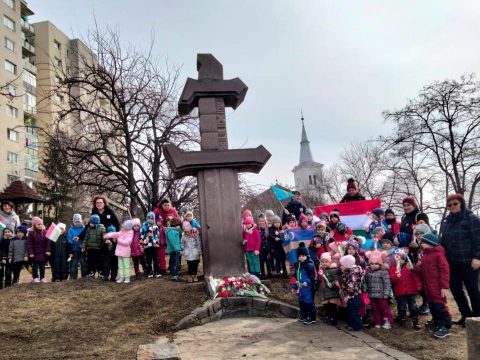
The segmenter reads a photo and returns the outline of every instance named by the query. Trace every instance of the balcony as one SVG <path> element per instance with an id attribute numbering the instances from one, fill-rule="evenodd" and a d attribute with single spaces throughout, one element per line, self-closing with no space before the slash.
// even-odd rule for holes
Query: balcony
<path id="1" fill-rule="evenodd" d="M 23 61 L 23 68 L 28 71 L 34 74 L 37 74 L 37 70 L 36 66 L 29 61 L 28 58 L 24 58 Z"/>
<path id="2" fill-rule="evenodd" d="M 25 146 L 34 150 L 39 148 L 39 143 L 38 136 L 33 134 L 25 133 Z"/>
<path id="3" fill-rule="evenodd" d="M 26 20 L 22 18 L 21 17 L 20 23 L 21 21 L 21 25 L 22 31 L 23 31 L 28 35 L 33 35 L 35 34 L 35 30 L 33 25 L 32 25 Z"/>
<path id="4" fill-rule="evenodd" d="M 22 49 L 23 55 L 27 56 L 27 57 L 36 55 L 35 54 L 35 47 L 26 41 L 24 41 L 23 44 Z"/>
<path id="5" fill-rule="evenodd" d="M 38 171 L 31 170 L 27 168 L 25 168 L 25 177 L 28 178 L 35 180 L 39 179 L 38 178 Z"/>
<path id="6" fill-rule="evenodd" d="M 29 105 L 24 103 L 23 106 L 23 110 L 30 115 L 36 115 L 37 111 L 37 110 L 36 106 Z"/>

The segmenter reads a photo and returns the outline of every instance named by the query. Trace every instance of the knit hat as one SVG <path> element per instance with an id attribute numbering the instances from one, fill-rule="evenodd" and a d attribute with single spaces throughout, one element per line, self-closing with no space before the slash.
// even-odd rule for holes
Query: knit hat
<path id="1" fill-rule="evenodd" d="M 14 207 L 14 203 L 12 201 L 8 200 L 4 200 L 2 201 L 1 201 L 0 205 L 0 209 L 4 210 L 3 209 L 3 206 L 6 204 L 13 208 Z"/>
<path id="2" fill-rule="evenodd" d="M 338 233 L 343 234 L 347 231 L 347 227 L 344 223 L 340 222 L 338 222 L 336 226 L 336 229 Z"/>
<path id="3" fill-rule="evenodd" d="M 358 188 L 356 182 L 353 178 L 349 178 L 347 182 L 347 192 L 349 189 L 353 189 L 358 190 Z"/>
<path id="4" fill-rule="evenodd" d="M 319 221 L 316 226 L 317 230 L 319 228 L 325 228 L 326 230 L 327 225 L 325 221 Z"/>
<path id="5" fill-rule="evenodd" d="M 358 254 L 359 250 L 359 245 L 357 241 L 358 240 L 352 239 L 347 241 L 346 240 L 345 247 L 345 253 L 347 253 L 348 247 L 353 246 L 357 252 Z"/>
<path id="6" fill-rule="evenodd" d="M 94 215 L 91 215 L 89 219 L 89 223 L 96 225 L 99 225 L 100 223 L 100 217 L 96 214 L 92 214 Z M 32 218 L 32 222 L 33 224 L 33 220 Z"/>
<path id="7" fill-rule="evenodd" d="M 250 215 L 249 217 L 245 217 L 243 220 L 243 224 L 248 225 L 248 224 L 253 225 L 254 223 L 254 221 L 252 217 Z"/>
<path id="8" fill-rule="evenodd" d="M 281 223 L 281 218 L 279 216 L 275 215 L 274 215 L 272 219 L 273 224 L 274 223 L 277 222 Z"/>
<path id="9" fill-rule="evenodd" d="M 28 231 L 28 227 L 25 225 L 21 225 L 17 227 L 16 232 L 21 232 L 26 236 Z"/>
<path id="10" fill-rule="evenodd" d="M 31 219 L 31 221 L 33 226 L 34 226 L 38 225 L 43 224 L 43 220 L 39 217 L 36 216 Z"/>
<path id="11" fill-rule="evenodd" d="M 245 209 L 243 212 L 242 217 L 244 218 L 248 217 L 252 217 L 252 213 L 249 209 Z"/>
<path id="12" fill-rule="evenodd" d="M 272 210 L 269 209 L 265 211 L 265 214 L 268 218 L 268 216 L 272 217 L 276 215 L 275 214 Z"/>
<path id="13" fill-rule="evenodd" d="M 382 253 L 379 251 L 372 251 L 369 258 L 369 263 L 371 264 L 373 263 L 381 265 L 383 264 Z"/>
<path id="14" fill-rule="evenodd" d="M 182 225 L 182 229 L 185 231 L 187 231 L 187 229 L 190 230 L 192 229 L 191 223 L 188 221 L 183 221 Z"/>
<path id="15" fill-rule="evenodd" d="M 131 220 L 127 220 L 123 222 L 122 227 L 128 230 L 132 230 L 133 226 L 133 221 Z"/>
<path id="16" fill-rule="evenodd" d="M 356 263 L 356 262 L 355 258 L 351 255 L 344 255 L 346 256 L 342 256 L 339 261 L 341 265 L 349 269 L 354 267 Z"/>
<path id="17" fill-rule="evenodd" d="M 313 213 L 312 209 L 306 209 L 305 211 L 305 215 L 310 215 L 308 214 L 313 215 Z"/>
<path id="18" fill-rule="evenodd" d="M 372 213 L 378 218 L 380 218 L 380 216 L 384 216 L 385 214 L 384 210 L 380 208 L 377 208 L 372 211 Z"/>
<path id="19" fill-rule="evenodd" d="M 374 233 L 379 233 L 383 231 L 384 231 L 384 230 L 383 226 L 377 226 L 376 228 L 375 226 Z"/>
<path id="20" fill-rule="evenodd" d="M 308 257 L 309 255 L 308 249 L 305 247 L 305 243 L 300 241 L 299 246 L 297 249 L 297 258 L 302 255 L 304 255 Z"/>
<path id="21" fill-rule="evenodd" d="M 448 195 L 446 203 L 448 204 L 450 202 L 454 200 L 458 200 L 461 204 L 462 209 L 466 208 L 466 204 L 465 199 L 463 195 L 458 193 L 454 193 L 456 194 L 452 194 Z"/>
<path id="22" fill-rule="evenodd" d="M 440 244 L 438 236 L 433 233 L 428 233 L 424 235 L 423 235 L 421 239 L 421 241 L 433 246 L 437 246 Z"/>
<path id="23" fill-rule="evenodd" d="M 416 208 L 417 207 L 417 203 L 414 197 L 409 196 L 409 197 L 404 198 L 402 201 L 402 205 L 406 203 L 410 204 L 411 205 Z"/>
<path id="24" fill-rule="evenodd" d="M 412 239 L 412 237 L 409 233 L 401 232 L 397 235 L 397 238 L 400 244 L 400 246 L 408 247 L 409 246 Z"/>
<path id="25" fill-rule="evenodd" d="M 423 213 L 418 213 L 416 216 L 416 223 L 419 224 L 429 224 L 429 219 L 427 214 Z"/>
<path id="26" fill-rule="evenodd" d="M 333 210 L 330 214 L 330 220 L 333 217 L 338 217 L 336 218 L 340 219 L 340 214 L 338 210 Z"/>
<path id="27" fill-rule="evenodd" d="M 83 222 L 81 214 L 79 214 L 77 213 L 73 215 L 73 217 L 72 221 L 73 223 L 78 222 Z"/>
<path id="28" fill-rule="evenodd" d="M 132 218 L 133 227 L 136 226 L 141 226 L 141 220 L 138 218 L 134 218 L 133 220 Z"/>
<path id="29" fill-rule="evenodd" d="M 108 227 L 107 225 L 106 232 L 108 233 L 115 232 L 118 230 L 114 227 L 116 226 L 110 225 Z"/>
<path id="30" fill-rule="evenodd" d="M 385 210 L 385 216 L 390 215 L 388 214 L 392 214 L 395 215 L 394 211 L 391 209 L 389 208 Z"/>
<path id="31" fill-rule="evenodd" d="M 324 252 L 326 253 L 322 253 L 322 256 L 321 254 L 320 259 L 325 259 L 329 261 L 332 261 L 332 257 L 330 253 L 331 252 Z"/>
<path id="32" fill-rule="evenodd" d="M 4 235 L 5 231 L 10 231 L 13 235 L 13 231 L 10 227 L 7 227 L 3 228 L 2 232 Z"/>
<path id="33" fill-rule="evenodd" d="M 66 224 L 62 223 L 58 223 L 57 226 L 59 228 L 63 231 L 66 229 Z"/>
<path id="34" fill-rule="evenodd" d="M 301 213 L 303 214 L 300 214 L 299 219 L 300 224 L 302 221 L 308 221 L 308 219 L 305 214 Z"/>
<path id="35" fill-rule="evenodd" d="M 155 213 L 151 211 L 149 211 L 146 216 L 147 221 L 149 219 L 153 219 L 155 222 L 156 217 Z"/>
<path id="36" fill-rule="evenodd" d="M 324 211 L 322 212 L 321 212 L 319 217 L 322 218 L 322 217 L 326 217 L 328 220 L 329 216 L 328 213 Z"/>
<path id="37" fill-rule="evenodd" d="M 390 243 L 393 247 L 394 243 L 394 234 L 390 232 L 386 232 L 382 237 L 381 242 L 384 243 Z"/>
<path id="38" fill-rule="evenodd" d="M 189 210 L 185 213 L 185 217 L 189 216 L 189 215 L 193 216 L 193 211 Z"/>
<path id="39" fill-rule="evenodd" d="M 288 216 L 287 214 L 286 221 L 287 223 L 292 221 L 296 221 L 296 219 L 294 215 L 293 214 L 289 214 Z"/>
<path id="40" fill-rule="evenodd" d="M 426 234 L 431 232 L 431 229 L 429 225 L 425 224 L 419 224 L 415 226 L 414 230 L 414 234 L 417 233 L 421 233 Z"/>
<path id="41" fill-rule="evenodd" d="M 407 251 L 403 248 L 396 248 L 392 253 L 395 259 L 397 259 L 398 258 L 403 260 L 407 260 L 408 254 L 408 249 Z"/>

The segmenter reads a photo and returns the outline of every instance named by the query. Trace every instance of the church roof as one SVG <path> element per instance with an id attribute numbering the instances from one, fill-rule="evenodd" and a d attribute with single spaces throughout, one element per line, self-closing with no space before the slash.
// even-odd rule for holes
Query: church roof
<path id="1" fill-rule="evenodd" d="M 300 155 L 299 164 L 306 163 L 310 163 L 314 162 L 310 147 L 310 143 L 308 139 L 304 124 L 304 119 L 302 114 L 302 133 L 300 145 L 301 145 L 300 150 Z"/>

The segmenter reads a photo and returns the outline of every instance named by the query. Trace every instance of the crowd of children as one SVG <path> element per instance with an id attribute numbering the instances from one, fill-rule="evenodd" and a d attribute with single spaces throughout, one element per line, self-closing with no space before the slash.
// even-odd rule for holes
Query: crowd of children
<path id="1" fill-rule="evenodd" d="M 258 212 L 253 216 L 249 209 L 243 212 L 243 243 L 249 272 L 261 278 L 276 276 L 290 277 L 291 290 L 297 295 L 300 311 L 299 320 L 308 325 L 316 321 L 315 299 L 319 299 L 324 309 L 326 324 L 338 325 L 339 314 L 346 318 L 348 330 L 356 331 L 370 324 L 379 329 L 390 329 L 393 323 L 392 304 L 396 306 L 396 322 L 402 326 L 407 326 L 407 308 L 413 329 L 420 330 L 419 316 L 431 312 L 432 320 L 426 324 L 436 338 L 444 338 L 450 335 L 451 321 L 446 302 L 448 288 L 449 270 L 443 247 L 439 243 L 439 239 L 427 223 L 419 222 L 412 226 L 412 236 L 400 232 L 400 224 L 392 210 L 375 209 L 370 215 L 371 223 L 365 229 L 366 236 L 356 236 L 341 220 L 341 214 L 336 210 L 328 214 L 322 212 L 318 218 L 306 207 L 297 218 L 291 213 L 284 215 L 285 224 L 269 210 L 264 213 Z M 285 262 L 286 255 L 281 244 L 284 232 L 289 229 L 315 229 L 315 234 L 306 247 L 304 242 L 299 242 L 296 251 L 297 263 L 291 264 L 288 272 Z M 422 312 L 417 305 L 417 294 L 422 296 Z"/>
<path id="2" fill-rule="evenodd" d="M 35 216 L 31 220 L 31 225 L 8 222 L 2 230 L 0 240 L 0 283 L 1 287 L 19 284 L 21 270 L 25 267 L 32 275 L 33 283 L 47 283 L 45 267 L 51 265 L 52 282 L 77 279 L 79 267 L 82 278 L 92 278 L 97 277 L 106 281 L 113 264 L 107 262 L 109 253 L 114 254 L 118 267 L 118 272 L 114 280 L 118 283 L 129 283 L 131 278 L 130 269 L 130 258 L 133 262 L 136 280 L 163 276 L 159 265 L 162 261 L 160 254 L 169 256 L 169 269 L 172 281 L 180 281 L 179 275 L 182 254 L 186 260 L 188 268 L 188 282 L 198 282 L 197 272 L 202 253 L 201 240 L 201 229 L 192 212 L 186 212 L 183 223 L 179 215 L 167 217 L 164 222 L 160 215 L 148 212 L 144 224 L 137 218 L 125 220 L 119 232 L 112 226 L 105 227 L 101 222 L 100 215 L 93 213 L 84 225 L 81 214 L 74 214 L 71 226 L 67 229 L 67 225 L 60 223 L 56 225 L 62 233 L 54 242 L 47 237 L 47 230 L 41 218 Z M 2 202 L 2 213 L 6 210 L 13 211 L 13 204 Z M 163 253 L 159 252 L 159 248 L 164 248 Z"/>

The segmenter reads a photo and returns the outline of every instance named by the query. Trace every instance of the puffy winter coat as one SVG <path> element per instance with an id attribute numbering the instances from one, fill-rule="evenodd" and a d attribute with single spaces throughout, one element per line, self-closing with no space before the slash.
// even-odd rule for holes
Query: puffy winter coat
<path id="1" fill-rule="evenodd" d="M 168 255 L 174 252 L 180 252 L 181 250 L 181 239 L 180 241 L 181 234 L 181 230 L 175 227 L 167 227 L 165 231 L 166 231 L 166 237 L 167 247 L 166 251 Z"/>
<path id="2" fill-rule="evenodd" d="M 298 221 L 300 217 L 300 215 L 304 213 L 307 208 L 305 205 L 300 202 L 292 200 L 285 206 L 285 209 L 289 211 L 289 213 L 294 215 L 296 220 Z M 285 225 L 287 217 L 287 213 L 286 215 L 285 212 L 282 215 L 282 223 Z"/>
<path id="3" fill-rule="evenodd" d="M 451 264 L 470 264 L 471 260 L 475 258 L 480 260 L 480 219 L 469 210 L 465 209 L 458 213 L 450 213 L 441 225 L 441 244 L 445 249 L 446 257 Z"/>
<path id="4" fill-rule="evenodd" d="M 419 293 L 422 288 L 422 284 L 419 276 L 413 269 L 409 269 L 408 265 L 405 264 L 401 266 L 400 277 L 397 276 L 397 267 L 394 265 L 390 267 L 390 278 L 392 285 L 395 298 L 396 297 L 406 295 L 414 295 Z"/>
<path id="5" fill-rule="evenodd" d="M 12 238 L 6 239 L 8 238 L 4 238 L 0 239 L 0 260 L 4 260 L 8 258 L 8 253 L 10 245 Z"/>
<path id="6" fill-rule="evenodd" d="M 148 244 L 145 245 L 146 249 L 147 248 L 154 246 L 155 244 L 159 244 L 160 238 L 160 228 L 155 224 L 151 224 L 147 221 L 145 221 L 142 226 L 140 233 L 140 236 L 142 240 L 148 240 Z"/>
<path id="7" fill-rule="evenodd" d="M 332 299 L 339 298 L 339 289 L 338 284 L 340 277 L 340 271 L 334 263 L 330 268 L 324 270 L 320 270 L 318 278 L 318 290 L 317 292 L 319 297 L 322 301 Z M 328 286 L 325 277 L 327 278 L 328 282 L 331 286 L 331 287 Z"/>
<path id="8" fill-rule="evenodd" d="M 51 252 L 51 240 L 45 237 L 45 233 L 46 235 L 46 230 L 34 230 L 28 232 L 27 239 L 26 248 L 27 246 L 27 252 L 29 256 L 34 255 L 33 260 L 36 261 L 46 261 L 47 257 L 46 252 Z"/>
<path id="9" fill-rule="evenodd" d="M 369 269 L 366 275 L 366 282 L 368 289 L 368 294 L 369 298 L 384 298 L 390 296 L 391 288 L 391 283 L 388 270 L 379 269 L 375 270 Z"/>
<path id="10" fill-rule="evenodd" d="M 144 252 L 143 253 L 141 242 L 140 244 L 141 239 L 140 232 L 138 231 L 134 231 L 133 240 L 132 239 L 131 250 L 131 256 L 142 256 Z"/>
<path id="11" fill-rule="evenodd" d="M 415 272 L 421 276 L 423 287 L 428 302 L 443 302 L 447 301 L 441 296 L 441 289 L 448 289 L 449 285 L 450 271 L 448 263 L 445 256 L 445 251 L 443 247 L 439 245 L 431 248 L 425 249 L 420 263 L 415 266 Z"/>
<path id="12" fill-rule="evenodd" d="M 361 294 L 362 290 L 362 284 L 364 272 L 360 266 L 356 266 L 342 271 L 340 278 L 340 283 L 341 285 L 340 290 L 340 294 L 343 299 L 347 300 Z"/>
<path id="13" fill-rule="evenodd" d="M 247 241 L 245 245 L 244 246 L 244 250 L 245 252 L 254 251 L 260 251 L 261 243 L 261 238 L 260 233 L 257 227 L 255 226 L 249 230 L 244 229 L 243 234 L 243 239 Z"/>
<path id="14" fill-rule="evenodd" d="M 281 234 L 282 228 L 276 228 L 273 226 L 272 225 L 269 229 L 269 243 L 271 244 L 271 248 L 274 248 L 278 249 L 282 248 L 283 249 L 281 237 Z M 274 239 L 278 238 L 279 240 L 277 241 Z"/>
<path id="15" fill-rule="evenodd" d="M 133 230 L 123 231 L 118 232 L 114 232 L 108 233 L 103 236 L 104 239 L 116 239 L 117 245 L 115 251 L 115 255 L 121 257 L 131 257 L 131 245 L 133 240 L 134 232 Z"/>
<path id="16" fill-rule="evenodd" d="M 182 254 L 187 261 L 201 260 L 200 258 L 202 251 L 200 237 L 197 231 L 193 231 L 190 235 L 183 233 L 181 240 Z"/>
<path id="17" fill-rule="evenodd" d="M 177 219 L 181 222 L 182 220 L 175 208 L 171 207 L 168 211 L 164 211 L 162 207 L 157 207 L 153 212 L 155 213 L 157 223 L 159 220 L 161 221 L 163 226 L 167 226 L 166 221 L 168 217 L 176 218 Z"/>
<path id="18" fill-rule="evenodd" d="M 74 226 L 74 225 L 69 228 L 67 235 L 67 240 L 69 245 L 70 245 L 72 253 L 80 251 L 83 243 L 83 239 L 75 242 L 73 238 L 79 237 L 83 230 L 84 230 L 85 227 L 82 223 L 82 225 L 78 227 Z"/>
<path id="19" fill-rule="evenodd" d="M 8 228 L 15 234 L 15 230 L 19 225 L 20 227 L 20 221 L 18 215 L 15 214 L 15 212 L 6 213 L 0 209 L 0 222 L 3 224 Z M 0 231 L 0 241 L 3 237 L 3 233 L 4 232 Z"/>
<path id="20" fill-rule="evenodd" d="M 413 235 L 414 228 L 418 221 L 419 216 L 420 217 L 425 218 L 428 220 L 428 218 L 426 214 L 419 212 L 421 211 L 417 208 L 412 211 L 412 212 L 408 214 L 404 214 L 401 220 L 400 226 L 399 228 L 399 232 L 402 232 L 407 233 L 413 237 L 414 233 Z"/>
<path id="21" fill-rule="evenodd" d="M 8 253 L 8 257 L 10 260 L 11 258 L 14 263 L 17 262 L 22 262 L 24 261 L 24 257 L 27 256 L 26 245 L 26 239 L 24 238 L 20 239 L 16 237 L 10 241 L 10 244 Z"/>
<path id="22" fill-rule="evenodd" d="M 83 241 L 81 245 L 82 249 L 91 250 L 101 250 L 104 244 L 103 236 L 105 233 L 105 227 L 101 224 L 95 228 L 91 228 L 88 226 L 83 230 L 79 237 Z"/>
<path id="23" fill-rule="evenodd" d="M 387 232 L 388 232 L 392 233 L 396 235 L 399 233 L 400 229 L 400 222 L 399 222 L 395 219 L 391 220 L 385 219 L 383 222 L 386 228 L 387 228 Z"/>
<path id="24" fill-rule="evenodd" d="M 260 234 L 261 242 L 261 249 L 260 249 L 263 254 L 267 254 L 269 252 L 270 248 L 268 238 L 269 231 L 268 233 L 268 228 L 258 228 Z"/>
<path id="25" fill-rule="evenodd" d="M 292 283 L 292 288 L 298 290 L 298 300 L 307 303 L 313 303 L 314 301 L 313 297 L 314 293 L 314 286 L 316 278 L 316 273 L 315 266 L 313 262 L 310 258 L 307 258 L 306 261 L 302 262 L 299 261 L 296 266 L 296 270 L 294 275 L 296 282 Z M 303 283 L 308 284 L 304 287 Z"/>

